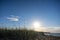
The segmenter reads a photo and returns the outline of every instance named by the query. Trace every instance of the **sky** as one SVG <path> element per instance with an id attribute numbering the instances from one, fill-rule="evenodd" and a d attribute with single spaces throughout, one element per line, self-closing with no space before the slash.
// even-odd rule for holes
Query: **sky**
<path id="1" fill-rule="evenodd" d="M 58 0 L 0 0 L 0 26 L 4 25 L 5 26 L 9 27 L 14 26 L 18 26 L 23 27 L 24 25 L 28 28 L 34 27 L 32 26 L 33 22 L 37 21 L 41 23 L 42 27 L 46 28 L 47 30 L 50 29 L 49 31 L 53 29 L 56 30 L 58 29 L 59 30 L 60 26 L 60 10 L 59 12 L 60 8 L 60 1 Z M 58 32 L 59 32 L 59 31 L 58 31 Z"/>

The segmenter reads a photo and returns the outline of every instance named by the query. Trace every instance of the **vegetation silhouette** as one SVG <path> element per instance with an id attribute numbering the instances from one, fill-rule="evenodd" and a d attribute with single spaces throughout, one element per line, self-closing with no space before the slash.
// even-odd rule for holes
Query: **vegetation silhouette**
<path id="1" fill-rule="evenodd" d="M 23 29 L 16 29 L 18 28 L 14 29 L 6 29 L 8 28 L 2 29 L 0 27 L 0 40 L 60 40 L 60 37 L 56 37 L 45 35 L 44 36 L 44 32 L 39 32 L 31 30 Z"/>

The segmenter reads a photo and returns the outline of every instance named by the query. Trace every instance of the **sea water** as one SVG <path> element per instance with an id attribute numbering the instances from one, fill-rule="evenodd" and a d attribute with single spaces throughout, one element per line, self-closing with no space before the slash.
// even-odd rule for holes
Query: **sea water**
<path id="1" fill-rule="evenodd" d="M 55 36 L 59 36 L 60 38 L 60 33 L 52 33 L 49 35 Z"/>
<path id="2" fill-rule="evenodd" d="M 46 35 L 52 36 L 56 36 L 60 37 L 60 33 L 43 33 Z"/>

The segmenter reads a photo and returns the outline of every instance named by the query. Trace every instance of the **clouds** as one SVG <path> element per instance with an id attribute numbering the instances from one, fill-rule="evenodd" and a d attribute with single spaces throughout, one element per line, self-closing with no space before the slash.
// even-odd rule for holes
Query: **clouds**
<path id="1" fill-rule="evenodd" d="M 47 32 L 56 33 L 60 33 L 60 27 L 39 27 L 38 29 L 37 27 L 35 31 L 40 31 Z"/>
<path id="2" fill-rule="evenodd" d="M 60 27 L 44 27 L 43 31 L 48 32 L 56 33 L 60 33 Z"/>
<path id="3" fill-rule="evenodd" d="M 10 21 L 19 21 L 19 16 L 10 15 L 10 17 L 6 17 L 6 19 L 8 19 Z"/>
<path id="4" fill-rule="evenodd" d="M 50 32 L 59 33 L 60 33 L 60 27 L 55 27 L 53 28 L 52 26 L 52 29 L 49 29 Z"/>

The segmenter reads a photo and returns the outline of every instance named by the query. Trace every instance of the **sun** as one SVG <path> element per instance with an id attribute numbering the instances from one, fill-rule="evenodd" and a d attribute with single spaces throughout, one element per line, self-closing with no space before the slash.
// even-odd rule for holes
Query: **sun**
<path id="1" fill-rule="evenodd" d="M 39 31 L 41 27 L 41 23 L 36 21 L 34 23 L 33 21 L 33 26 L 35 31 Z"/>
<path id="2" fill-rule="evenodd" d="M 40 26 L 40 23 L 39 22 L 35 22 L 34 21 L 33 26 L 36 27 Z"/>

